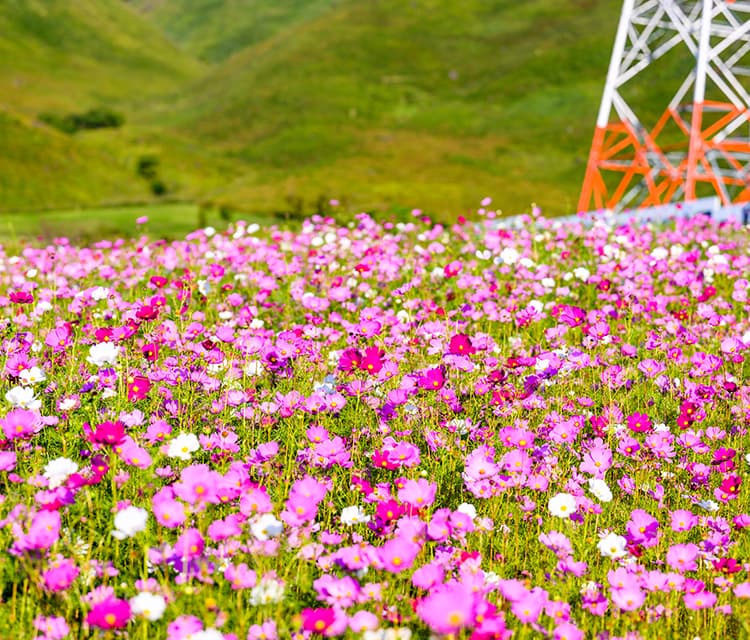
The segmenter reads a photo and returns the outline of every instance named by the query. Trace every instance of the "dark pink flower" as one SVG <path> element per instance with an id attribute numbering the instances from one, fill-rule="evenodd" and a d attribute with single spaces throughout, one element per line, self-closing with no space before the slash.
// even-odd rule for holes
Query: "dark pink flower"
<path id="1" fill-rule="evenodd" d="M 107 629 L 124 628 L 127 624 L 130 617 L 131 611 L 129 603 L 125 600 L 114 598 L 109 599 L 96 603 L 88 614 L 86 620 L 89 625 L 98 627 L 102 629 Z"/>
<path id="2" fill-rule="evenodd" d="M 427 390 L 437 391 L 443 388 L 445 381 L 444 371 L 442 367 L 435 367 L 437 368 L 429 369 L 420 376 L 418 381 L 420 388 Z"/>
<path id="3" fill-rule="evenodd" d="M 132 382 L 129 383 L 127 389 L 128 393 L 127 397 L 130 402 L 135 402 L 144 399 L 151 387 L 150 381 L 144 376 L 137 375 L 133 378 Z"/>
<path id="4" fill-rule="evenodd" d="M 448 350 L 450 354 L 457 355 L 473 355 L 477 350 L 472 345 L 471 341 L 468 335 L 464 334 L 455 334 L 450 340 Z"/>
<path id="5" fill-rule="evenodd" d="M 307 608 L 301 611 L 302 628 L 306 631 L 322 634 L 332 625 L 335 619 L 335 613 L 333 608 L 319 608 L 315 609 Z"/>
<path id="6" fill-rule="evenodd" d="M 651 428 L 651 422 L 647 414 L 640 413 L 634 413 L 627 418 L 627 425 L 630 430 L 637 433 L 643 433 L 648 432 Z"/>

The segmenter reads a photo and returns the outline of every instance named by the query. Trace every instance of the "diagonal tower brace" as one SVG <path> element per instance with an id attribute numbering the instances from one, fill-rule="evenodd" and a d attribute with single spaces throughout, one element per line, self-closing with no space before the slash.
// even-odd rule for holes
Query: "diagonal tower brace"
<path id="1" fill-rule="evenodd" d="M 750 0 L 624 0 L 579 202 L 579 211 L 607 208 L 646 207 L 710 195 L 717 195 L 723 204 L 750 200 L 750 93 L 747 88 L 750 77 Z M 643 71 L 673 50 L 677 50 L 694 62 L 659 119 L 648 126 L 639 119 L 637 105 L 629 103 L 622 94 L 642 81 Z M 667 130 L 673 132 L 667 141 Z"/>

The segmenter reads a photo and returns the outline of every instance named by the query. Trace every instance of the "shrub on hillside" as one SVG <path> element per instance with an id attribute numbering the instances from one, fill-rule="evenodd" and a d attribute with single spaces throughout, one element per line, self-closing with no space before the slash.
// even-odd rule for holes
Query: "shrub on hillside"
<path id="1" fill-rule="evenodd" d="M 81 113 L 64 114 L 60 114 L 52 112 L 44 112 L 39 115 L 39 119 L 49 125 L 67 134 L 73 134 L 81 130 L 85 130 L 107 128 L 117 128 L 124 124 L 124 116 L 105 107 L 97 107 Z"/>

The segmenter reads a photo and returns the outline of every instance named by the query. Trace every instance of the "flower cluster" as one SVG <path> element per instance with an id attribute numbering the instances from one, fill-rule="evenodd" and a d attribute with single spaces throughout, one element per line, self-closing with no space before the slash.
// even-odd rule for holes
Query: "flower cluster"
<path id="1" fill-rule="evenodd" d="M 175 243 L 145 238 L 75 247 L 65 239 L 0 252 L 0 532 L 1 636 L 58 640 L 81 637 L 165 637 L 171 640 L 263 640 L 335 637 L 374 639 L 535 637 L 573 640 L 583 638 L 741 637 L 750 616 L 750 502 L 745 482 L 749 462 L 750 384 L 744 355 L 750 344 L 750 240 L 744 228 L 699 217 L 663 225 L 557 224 L 536 214 L 509 230 L 487 220 L 443 226 L 418 213 L 407 223 L 379 223 L 363 213 L 347 226 L 316 216 L 294 231 L 237 223 L 224 232 L 204 228 Z"/>

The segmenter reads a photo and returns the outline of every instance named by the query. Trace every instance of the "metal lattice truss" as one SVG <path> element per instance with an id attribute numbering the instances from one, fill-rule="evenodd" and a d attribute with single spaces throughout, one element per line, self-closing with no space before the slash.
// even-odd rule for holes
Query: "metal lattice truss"
<path id="1" fill-rule="evenodd" d="M 750 74 L 750 1 L 714 0 L 624 0 L 578 210 L 658 205 L 678 200 L 692 200 L 709 194 L 719 196 L 723 204 L 750 200 L 750 94 L 747 87 Z M 622 95 L 636 84 L 645 69 L 675 49 L 695 62 L 660 118 L 649 129 L 640 122 L 635 110 Z"/>

